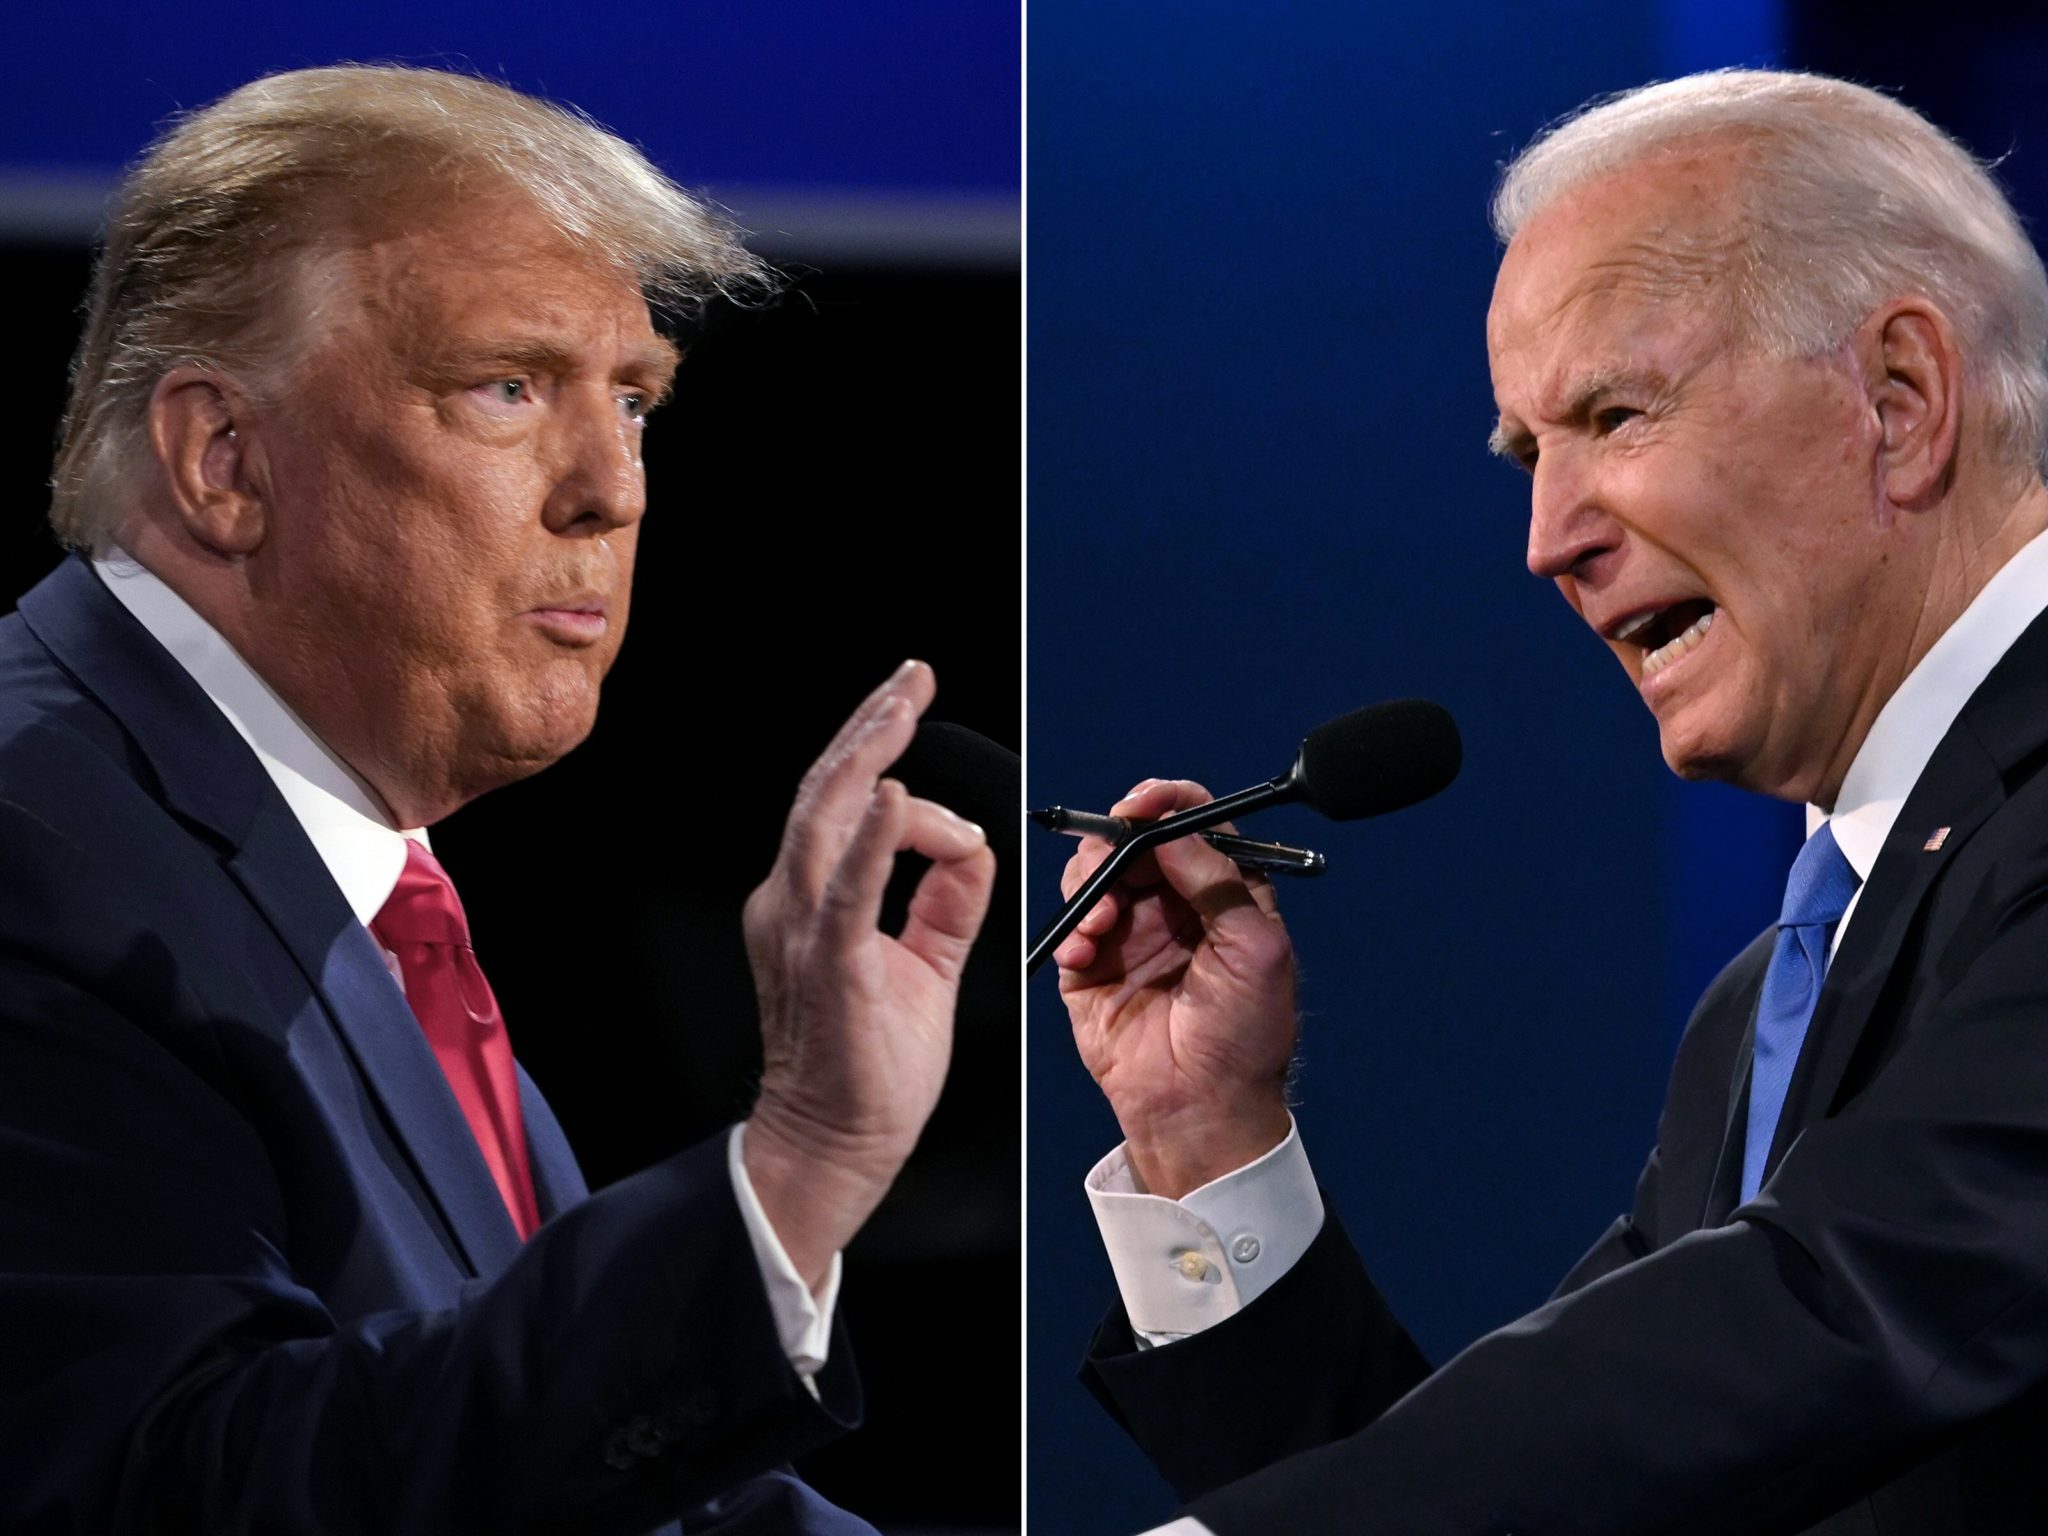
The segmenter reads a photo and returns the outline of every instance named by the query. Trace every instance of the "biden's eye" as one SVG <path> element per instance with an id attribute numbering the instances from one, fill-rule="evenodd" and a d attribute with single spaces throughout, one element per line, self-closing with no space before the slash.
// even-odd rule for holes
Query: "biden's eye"
<path id="1" fill-rule="evenodd" d="M 1603 435 L 1613 432 L 1641 414 L 1636 408 L 1619 405 L 1608 405 L 1595 412 L 1592 419 L 1597 432 Z"/>

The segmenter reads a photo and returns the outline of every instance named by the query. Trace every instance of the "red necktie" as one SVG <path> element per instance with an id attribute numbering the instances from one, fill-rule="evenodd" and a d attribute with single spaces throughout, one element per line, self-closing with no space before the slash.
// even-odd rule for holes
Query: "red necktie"
<path id="1" fill-rule="evenodd" d="M 539 1225 L 514 1061 L 500 1010 L 473 953 L 465 915 L 451 881 L 432 854 L 418 840 L 406 839 L 407 861 L 395 889 L 369 927 L 380 943 L 399 960 L 406 997 L 474 1135 L 522 1239 L 529 1238 Z"/>

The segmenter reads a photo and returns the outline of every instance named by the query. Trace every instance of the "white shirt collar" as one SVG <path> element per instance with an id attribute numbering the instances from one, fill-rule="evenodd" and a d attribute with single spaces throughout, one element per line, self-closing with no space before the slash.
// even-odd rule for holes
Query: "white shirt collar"
<path id="1" fill-rule="evenodd" d="M 106 588 L 189 674 L 253 750 L 313 844 L 357 918 L 367 925 L 392 893 L 405 864 L 405 839 L 428 842 L 424 829 L 395 829 L 376 796 L 307 726 L 210 624 L 160 579 L 117 548 L 92 564 Z"/>
<path id="2" fill-rule="evenodd" d="M 2048 532 L 2034 538 L 1993 575 L 1967 608 L 1936 641 L 1883 707 L 1846 774 L 1832 817 L 1809 806 L 1809 832 L 1829 820 L 1840 849 L 1860 879 L 1866 881 L 1902 806 L 1961 709 L 2020 635 L 2048 606 Z"/>

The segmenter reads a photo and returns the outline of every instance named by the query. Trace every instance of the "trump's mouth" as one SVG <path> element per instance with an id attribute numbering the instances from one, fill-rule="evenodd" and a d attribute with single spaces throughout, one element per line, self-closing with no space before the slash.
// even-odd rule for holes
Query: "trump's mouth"
<path id="1" fill-rule="evenodd" d="M 608 627 L 606 606 L 601 599 L 580 596 L 530 610 L 525 617 L 556 639 L 575 644 L 590 644 L 603 637 Z"/>
<path id="2" fill-rule="evenodd" d="M 1646 678 L 1663 669 L 1700 643 L 1713 623 L 1718 610 L 1710 600 L 1694 599 L 1639 615 L 1618 628 L 1613 638 L 1639 646 L 1643 650 L 1642 675 Z"/>

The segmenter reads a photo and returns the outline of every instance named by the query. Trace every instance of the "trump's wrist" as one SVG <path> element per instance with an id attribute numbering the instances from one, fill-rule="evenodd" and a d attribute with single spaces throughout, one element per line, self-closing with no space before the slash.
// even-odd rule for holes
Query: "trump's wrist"
<path id="1" fill-rule="evenodd" d="M 762 1105 L 747 1119 L 742 1146 L 742 1163 L 758 1202 L 795 1268 L 815 1293 L 825 1282 L 832 1258 L 850 1242 L 885 1195 L 908 1152 L 878 1147 L 859 1137 L 842 1137 L 789 1121 Z"/>

